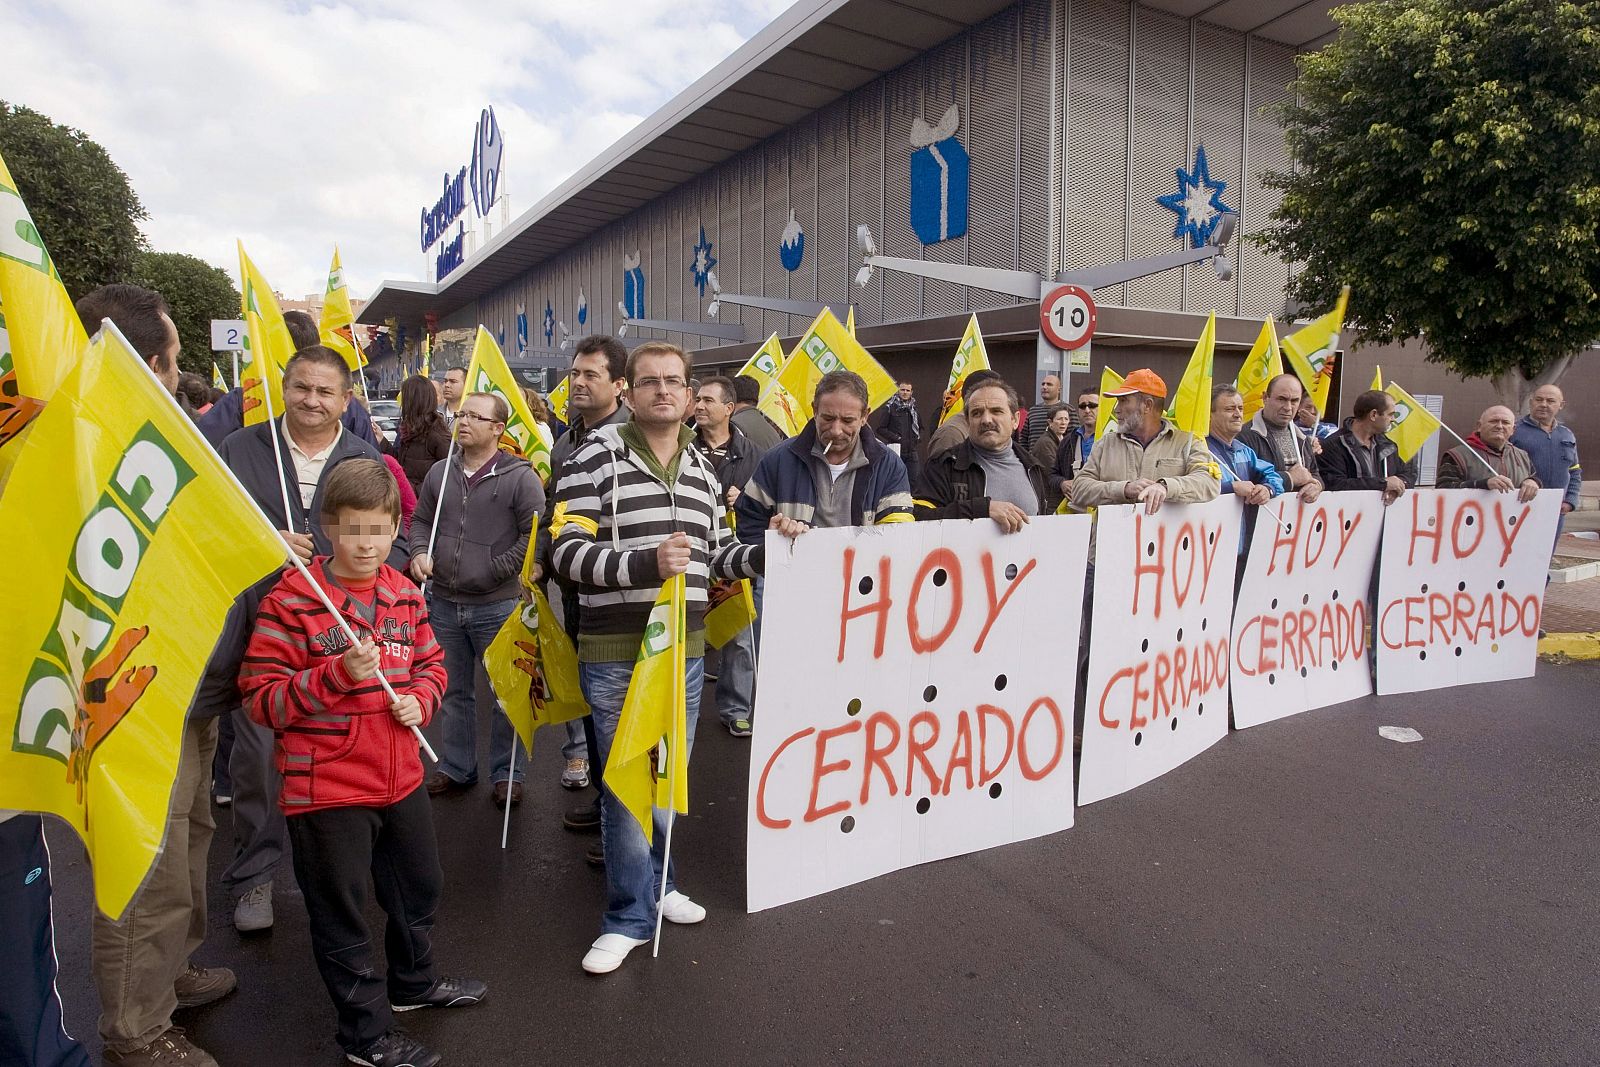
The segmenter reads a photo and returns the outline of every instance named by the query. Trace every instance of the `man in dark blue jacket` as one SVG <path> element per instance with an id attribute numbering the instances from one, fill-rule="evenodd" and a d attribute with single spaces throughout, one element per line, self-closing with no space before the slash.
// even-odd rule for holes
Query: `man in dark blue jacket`
<path id="1" fill-rule="evenodd" d="M 1562 489 L 1563 497 L 1556 535 L 1559 542 L 1566 515 L 1577 507 L 1583 476 L 1579 459 L 1576 438 L 1570 428 L 1558 422 L 1558 416 L 1564 405 L 1564 395 L 1558 386 L 1551 384 L 1537 388 L 1530 399 L 1530 414 L 1519 420 L 1510 442 L 1528 453 L 1533 462 L 1534 471 L 1542 487 Z"/>

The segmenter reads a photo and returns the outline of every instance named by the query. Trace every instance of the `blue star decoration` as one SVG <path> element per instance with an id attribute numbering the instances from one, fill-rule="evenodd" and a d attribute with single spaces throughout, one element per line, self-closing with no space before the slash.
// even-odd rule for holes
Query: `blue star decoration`
<path id="1" fill-rule="evenodd" d="M 1227 183 L 1213 180 L 1209 176 L 1207 159 L 1203 146 L 1197 146 L 1193 172 L 1177 167 L 1178 192 L 1157 198 L 1158 203 L 1174 212 L 1178 219 L 1173 236 L 1182 237 L 1187 231 L 1193 248 L 1201 248 L 1209 243 L 1223 213 L 1234 211 L 1220 199 Z"/>
<path id="2" fill-rule="evenodd" d="M 714 269 L 718 261 L 711 253 L 713 246 L 706 238 L 703 223 L 699 230 L 699 242 L 692 248 L 693 256 L 690 266 L 691 278 L 698 288 L 700 297 L 704 298 L 710 272 Z"/>
<path id="3" fill-rule="evenodd" d="M 543 333 L 546 339 L 547 346 L 552 342 L 554 330 L 554 321 L 553 309 L 548 299 L 543 318 Z"/>

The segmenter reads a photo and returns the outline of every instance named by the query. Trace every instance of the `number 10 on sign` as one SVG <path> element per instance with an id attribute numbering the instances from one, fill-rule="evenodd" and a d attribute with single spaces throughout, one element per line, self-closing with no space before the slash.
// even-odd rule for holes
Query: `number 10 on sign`
<path id="1" fill-rule="evenodd" d="M 1080 348 L 1091 340 L 1095 329 L 1097 314 L 1095 305 L 1089 291 L 1074 285 L 1062 285 L 1050 290 L 1040 303 L 1041 329 L 1048 340 L 1058 348 L 1068 350 Z"/>

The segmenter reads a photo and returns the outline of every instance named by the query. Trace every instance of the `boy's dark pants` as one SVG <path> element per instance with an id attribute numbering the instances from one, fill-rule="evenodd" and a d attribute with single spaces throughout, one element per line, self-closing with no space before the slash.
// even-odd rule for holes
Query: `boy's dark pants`
<path id="1" fill-rule="evenodd" d="M 287 818 L 295 875 L 305 899 L 316 964 L 338 1014 L 337 1040 L 346 1051 L 359 1050 L 392 1027 L 391 999 L 421 997 L 435 982 L 431 936 L 442 880 L 429 798 L 422 786 L 389 807 L 351 807 L 326 809 Z M 385 950 L 388 966 L 387 983 L 379 970 L 370 932 L 363 916 L 369 878 L 386 915 Z"/>

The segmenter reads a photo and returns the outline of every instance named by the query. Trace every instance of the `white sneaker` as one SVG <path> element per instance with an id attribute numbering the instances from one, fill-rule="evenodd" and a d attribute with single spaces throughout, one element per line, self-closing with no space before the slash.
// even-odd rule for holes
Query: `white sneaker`
<path id="1" fill-rule="evenodd" d="M 706 909 L 681 892 L 674 891 L 666 895 L 661 904 L 661 914 L 664 919 L 675 924 L 694 924 L 703 921 L 707 915 Z"/>
<path id="2" fill-rule="evenodd" d="M 605 974 L 616 970 L 633 949 L 648 943 L 649 939 L 637 939 L 614 933 L 602 934 L 595 942 L 582 960 L 582 967 L 585 972 L 592 974 Z"/>

